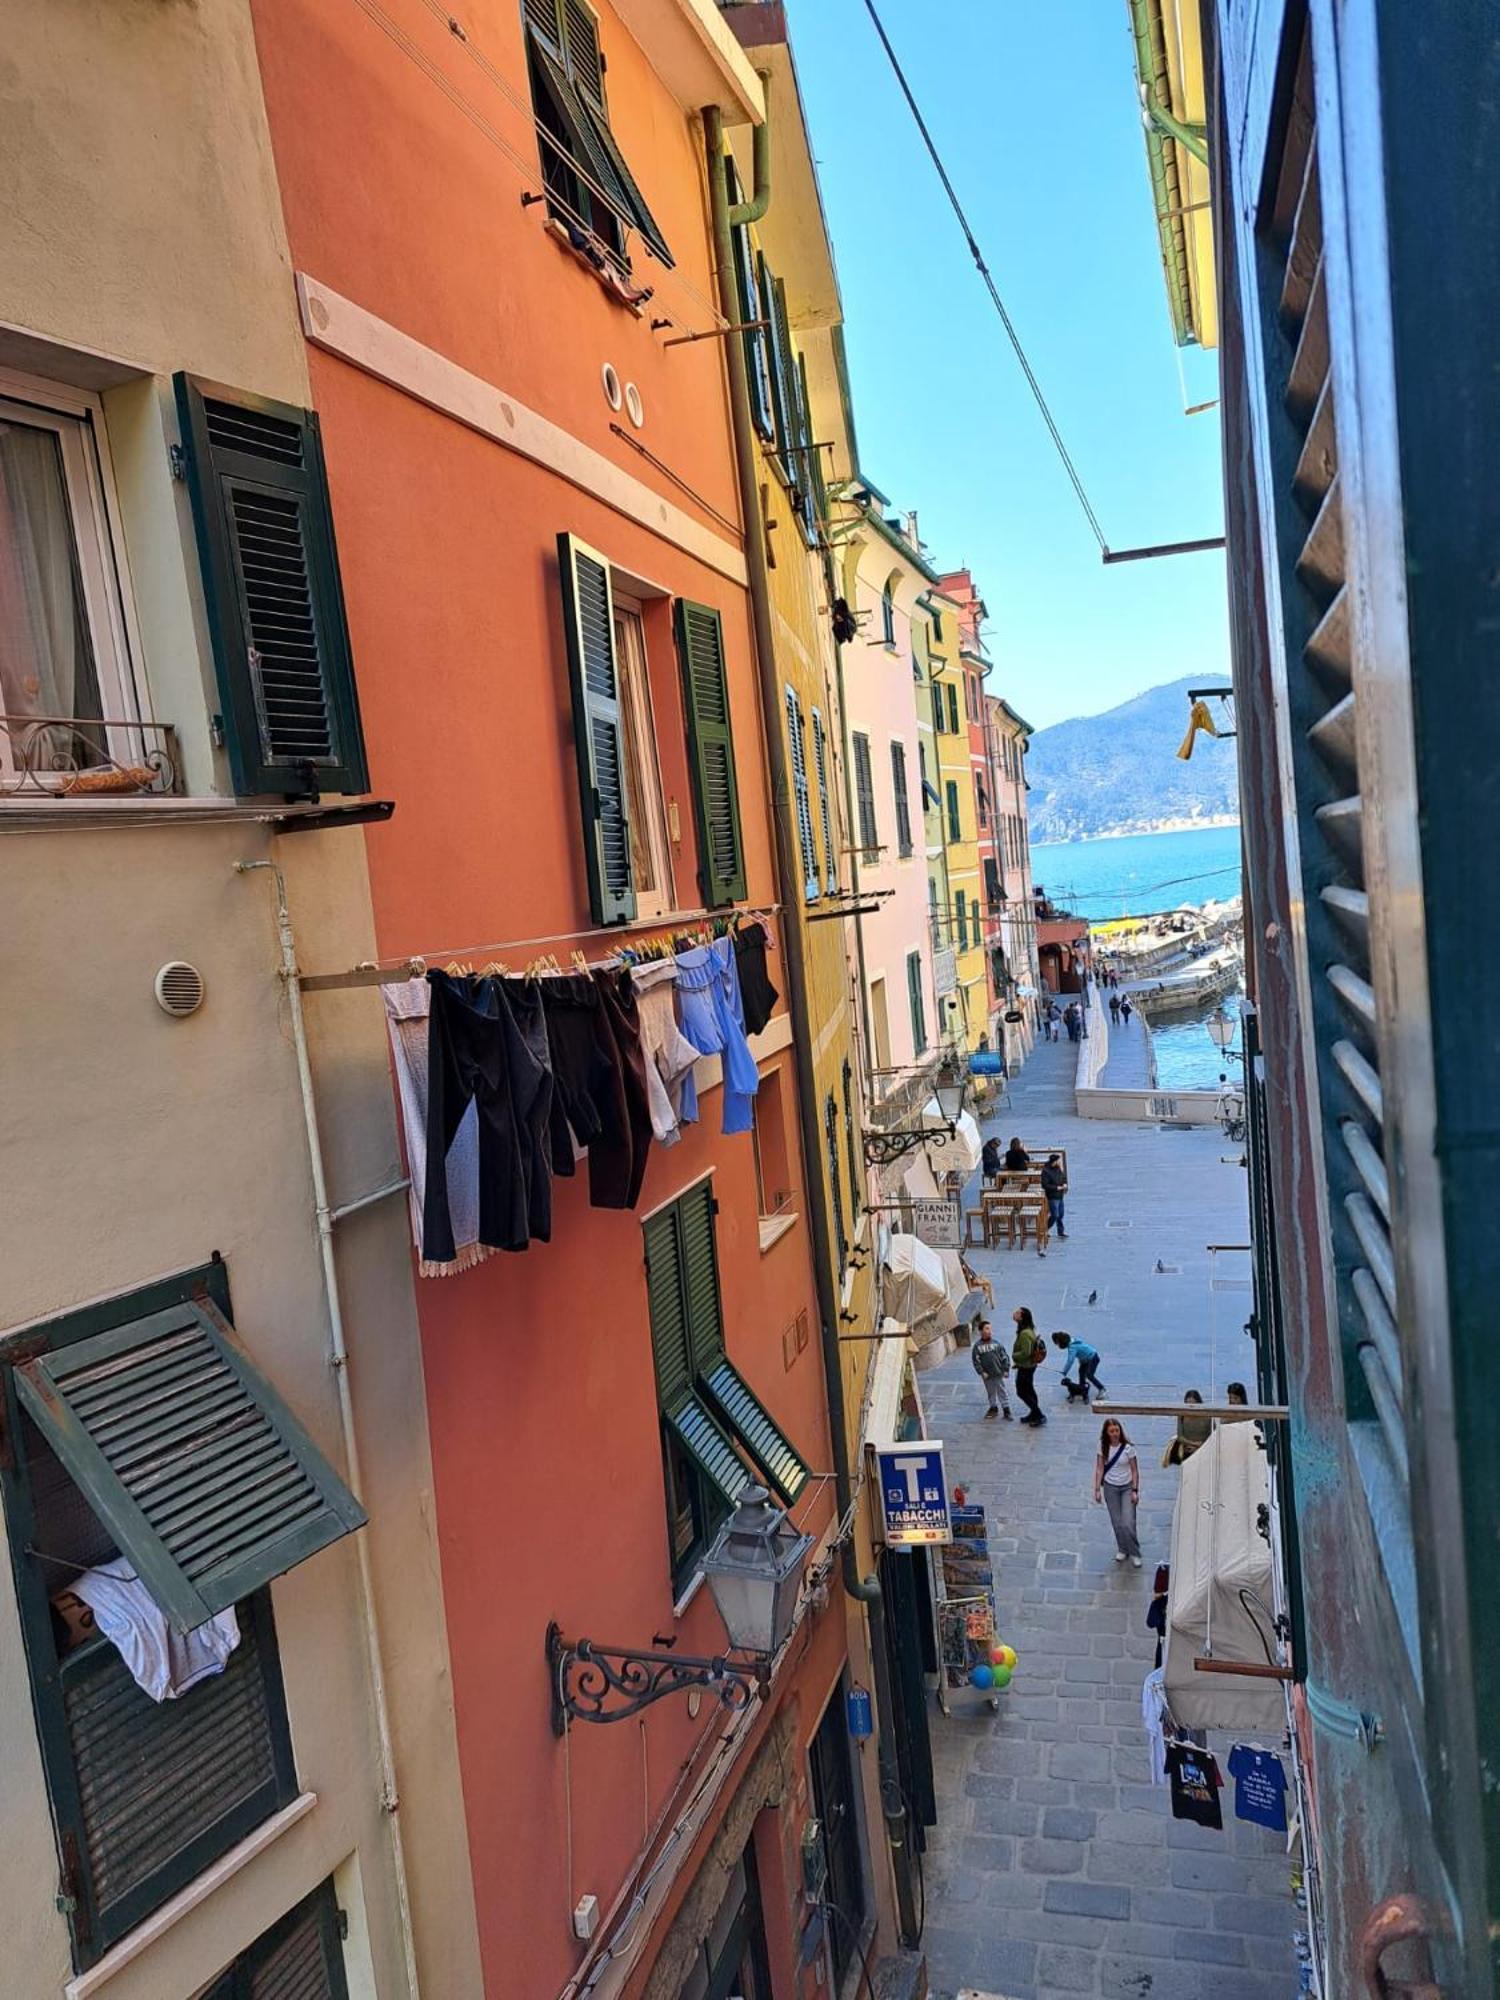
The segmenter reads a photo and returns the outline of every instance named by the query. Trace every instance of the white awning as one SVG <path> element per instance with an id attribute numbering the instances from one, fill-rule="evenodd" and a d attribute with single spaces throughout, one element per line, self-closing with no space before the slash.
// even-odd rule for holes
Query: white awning
<path id="1" fill-rule="evenodd" d="M 922 1116 L 924 1123 L 939 1128 L 924 1146 L 935 1174 L 957 1171 L 966 1177 L 979 1169 L 983 1150 L 978 1125 L 970 1112 L 961 1112 L 951 1135 L 945 1129 L 948 1122 L 935 1098 L 925 1105 Z"/>
<path id="2" fill-rule="evenodd" d="M 894 1334 L 887 1333 L 876 1345 L 863 1441 L 866 1445 L 896 1443 L 909 1343 L 904 1330 Z M 888 1319 L 882 1322 L 883 1333 L 895 1323 Z"/>
<path id="3" fill-rule="evenodd" d="M 1183 1465 L 1173 1529 L 1165 1659 L 1165 1689 L 1171 1709 L 1181 1727 L 1267 1733 L 1278 1732 L 1286 1723 L 1283 1684 L 1277 1680 L 1199 1672 L 1192 1662 L 1202 1655 L 1224 1662 L 1261 1665 L 1280 1659 L 1273 1623 L 1272 1550 L 1257 1528 L 1258 1510 L 1270 1502 L 1266 1460 L 1251 1423 L 1222 1423 L 1205 1445 Z"/>
<path id="4" fill-rule="evenodd" d="M 886 1312 L 907 1327 L 926 1317 L 947 1299 L 949 1287 L 947 1275 L 940 1253 L 912 1235 L 897 1232 L 892 1235 L 889 1256 L 883 1278 L 883 1302 Z"/>

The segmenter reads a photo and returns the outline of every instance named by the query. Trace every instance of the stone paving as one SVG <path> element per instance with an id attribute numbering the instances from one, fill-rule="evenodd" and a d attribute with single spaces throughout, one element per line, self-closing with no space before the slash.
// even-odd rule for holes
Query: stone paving
<path id="1" fill-rule="evenodd" d="M 1153 1087 L 1149 1038 L 1144 1012 L 1132 1002 L 1131 1021 L 1108 1019 L 1108 1056 L 1098 1079 L 1100 1088 L 1148 1090 Z"/>
<path id="2" fill-rule="evenodd" d="M 931 1434 L 946 1440 L 949 1475 L 987 1507 L 1001 1634 L 1021 1655 L 1014 1680 L 993 1717 L 978 1692 L 953 1691 L 951 1716 L 932 1715 L 939 1812 L 925 1859 L 927 1965 L 934 2000 L 968 1987 L 1009 2000 L 1282 2000 L 1298 1991 L 1291 1937 L 1296 1922 L 1283 1837 L 1235 1819 L 1227 1785 L 1222 1834 L 1172 1819 L 1167 1791 L 1150 1785 L 1139 1693 L 1155 1644 L 1144 1624 L 1154 1563 L 1167 1557 L 1177 1473 L 1160 1467 L 1169 1419 L 1127 1419 L 1141 1461 L 1143 1571 L 1116 1565 L 1106 1513 L 1090 1500 L 1098 1421 L 1064 1402 L 1056 1353 L 1037 1378 L 1046 1428 L 983 1420 L 984 1396 L 965 1350 L 919 1378 Z M 1209 1395 L 1232 1378 L 1250 1379 L 1248 1255 L 1209 1257 L 1206 1244 L 1246 1242 L 1246 1182 L 1216 1129 L 1176 1130 L 1077 1120 L 1072 1111 L 1073 1044 L 1039 1044 L 992 1124 L 1003 1136 L 1067 1144 L 1069 1159 L 1068 1237 L 1039 1261 L 1033 1249 L 969 1253 L 994 1286 L 996 1333 L 1010 1341 L 1012 1308 L 1030 1304 L 1040 1331 L 1075 1330 L 1097 1347 L 1109 1390 L 1166 1399 L 1193 1385 Z M 1229 1739 L 1210 1737 L 1222 1765 Z"/>

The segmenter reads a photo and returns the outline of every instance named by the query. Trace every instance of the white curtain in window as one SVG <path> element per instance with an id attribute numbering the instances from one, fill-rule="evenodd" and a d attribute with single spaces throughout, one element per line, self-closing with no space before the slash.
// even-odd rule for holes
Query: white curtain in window
<path id="1" fill-rule="evenodd" d="M 9 716 L 99 717 L 101 713 L 97 672 L 85 613 L 60 439 L 54 431 L 0 420 L 0 707 Z"/>

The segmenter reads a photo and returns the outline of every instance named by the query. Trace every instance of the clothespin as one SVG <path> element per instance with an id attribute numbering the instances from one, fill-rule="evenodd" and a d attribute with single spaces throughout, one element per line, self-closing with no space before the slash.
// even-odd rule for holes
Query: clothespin
<path id="1" fill-rule="evenodd" d="M 587 959 L 581 950 L 575 948 L 571 954 L 572 965 L 578 970 L 586 973 L 589 969 Z"/>

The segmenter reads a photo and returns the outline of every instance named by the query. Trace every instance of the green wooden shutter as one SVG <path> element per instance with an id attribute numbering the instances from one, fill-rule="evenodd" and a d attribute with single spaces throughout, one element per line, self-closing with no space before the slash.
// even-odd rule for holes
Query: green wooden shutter
<path id="1" fill-rule="evenodd" d="M 856 732 L 851 739 L 854 767 L 856 800 L 861 848 L 866 861 L 875 861 L 878 849 L 878 832 L 875 814 L 872 769 L 868 736 Z"/>
<path id="2" fill-rule="evenodd" d="M 892 779 L 897 829 L 898 851 L 901 856 L 909 856 L 913 850 L 913 842 L 908 793 L 906 764 L 904 746 L 894 741 L 891 746 Z"/>
<path id="3" fill-rule="evenodd" d="M 724 1355 L 724 1342 L 721 1301 L 715 1249 L 713 1184 L 707 1179 L 686 1192 L 677 1203 L 681 1230 L 685 1301 L 694 1370 L 701 1375 Z"/>
<path id="4" fill-rule="evenodd" d="M 961 839 L 961 823 L 957 782 L 947 779 L 945 786 L 947 809 L 948 837 L 950 843 L 958 843 Z"/>
<path id="5" fill-rule="evenodd" d="M 629 797 L 624 727 L 616 657 L 612 590 L 607 560 L 567 533 L 557 536 L 586 865 L 592 915 L 598 924 L 633 920 L 638 910 L 631 862 Z"/>
<path id="6" fill-rule="evenodd" d="M 563 50 L 563 39 L 560 25 L 557 0 L 524 0 L 524 16 L 528 25 L 560 55 Z"/>
<path id="7" fill-rule="evenodd" d="M 241 1638 L 221 1674 L 206 1679 L 176 1699 L 157 1703 L 139 1687 L 114 1645 L 96 1642 L 64 1656 L 58 1666 L 64 1719 L 78 1808 L 74 1825 L 89 1916 L 86 1957 L 94 1959 L 297 1794 L 268 1598 L 263 1593 L 236 1606 Z"/>
<path id="8" fill-rule="evenodd" d="M 826 1160 L 833 1213 L 835 1240 L 840 1266 L 847 1260 L 849 1246 L 845 1222 L 841 1183 L 838 1138 L 838 1114 L 834 1096 L 831 1092 L 826 1096 L 824 1118 Z"/>
<path id="9" fill-rule="evenodd" d="M 780 288 L 762 254 L 757 260 L 762 315 L 771 322 L 767 334 L 770 381 L 778 453 L 788 480 L 796 484 L 795 458 L 789 448 L 797 442 L 794 433 L 795 411 L 789 399 L 789 352 L 786 328 L 780 314 Z"/>
<path id="10" fill-rule="evenodd" d="M 815 434 L 805 355 L 798 357 L 798 382 L 805 443 L 808 447 L 804 455 L 805 464 L 804 481 L 810 497 L 810 512 L 809 527 L 814 529 L 827 523 L 828 503 L 822 456 Z"/>
<path id="11" fill-rule="evenodd" d="M 185 1633 L 364 1522 L 365 1512 L 268 1383 L 232 1342 L 226 1322 L 207 1304 L 189 1302 L 57 1349 L 16 1366 L 17 1391 L 33 1419 L 172 1625 Z"/>
<path id="12" fill-rule="evenodd" d="M 368 789 L 368 775 L 318 422 L 312 412 L 223 390 L 179 372 L 174 383 L 231 773 L 240 795 L 360 793 Z"/>
<path id="13" fill-rule="evenodd" d="M 568 75 L 585 99 L 603 115 L 605 108 L 603 81 L 603 64 L 596 17 L 582 0 L 562 0 L 564 52 Z"/>
<path id="14" fill-rule="evenodd" d="M 967 950 L 969 942 L 968 929 L 967 899 L 964 890 L 958 890 L 955 897 L 957 940 L 959 949 Z"/>
<path id="15" fill-rule="evenodd" d="M 827 735 L 821 714 L 815 707 L 812 714 L 820 818 L 823 846 L 826 888 L 830 894 L 837 893 L 839 886 L 838 863 L 833 831 L 833 820 L 829 782 L 829 757 Z"/>
<path id="16" fill-rule="evenodd" d="M 722 625 L 719 612 L 705 605 L 679 599 L 676 608 L 676 631 L 683 680 L 700 849 L 700 882 L 705 906 L 712 907 L 742 900 L 747 892 Z"/>
<path id="17" fill-rule="evenodd" d="M 852 1214 L 857 1225 L 862 1209 L 862 1165 L 855 1124 L 853 1100 L 853 1075 L 851 1063 L 847 1058 L 842 1064 L 842 1092 L 844 1125 L 850 1183 Z"/>
<path id="18" fill-rule="evenodd" d="M 694 1377 L 684 1292 L 678 1205 L 674 1205 L 650 1217 L 644 1224 L 648 1300 L 658 1399 L 662 1411 L 670 1412 L 690 1394 Z"/>
<path id="19" fill-rule="evenodd" d="M 919 953 L 910 953 L 907 958 L 907 969 L 910 1010 L 914 1049 L 917 1054 L 923 1053 L 927 1045 L 924 998 L 923 994 L 921 958 Z"/>
<path id="20" fill-rule="evenodd" d="M 735 1506 L 751 1479 L 731 1440 L 704 1401 L 693 1395 L 666 1419 L 667 1424 L 704 1477 L 729 1507 Z M 704 1523 L 705 1534 L 711 1531 L 710 1524 Z"/>
<path id="21" fill-rule="evenodd" d="M 790 773 L 802 868 L 804 899 L 809 902 L 819 899 L 820 889 L 815 833 L 811 807 L 809 777 L 807 765 L 805 720 L 795 691 L 789 686 L 785 691 L 790 751 Z"/>
<path id="22" fill-rule="evenodd" d="M 625 197 L 625 219 L 634 224 L 657 260 L 669 268 L 675 267 L 675 259 L 613 135 L 607 119 L 584 97 L 581 108 L 593 129 L 594 137 L 606 157 L 615 180 Z"/>
<path id="23" fill-rule="evenodd" d="M 776 438 L 775 417 L 772 401 L 770 347 L 767 331 L 763 327 L 742 334 L 748 372 L 752 418 L 758 433 L 769 442 Z M 731 233 L 737 299 L 741 321 L 748 324 L 766 316 L 760 291 L 759 262 L 751 244 L 748 225 L 738 225 Z M 725 160 L 731 200 L 738 200 L 738 185 L 732 160 Z"/>
<path id="24" fill-rule="evenodd" d="M 720 1360 L 701 1383 L 709 1404 L 739 1440 L 764 1478 L 787 1505 L 795 1503 L 811 1477 L 808 1467 L 731 1362 Z"/>

